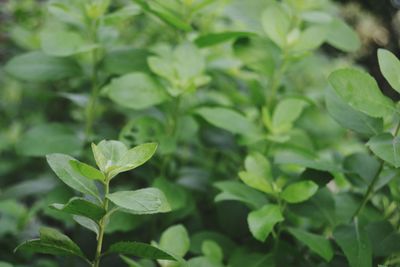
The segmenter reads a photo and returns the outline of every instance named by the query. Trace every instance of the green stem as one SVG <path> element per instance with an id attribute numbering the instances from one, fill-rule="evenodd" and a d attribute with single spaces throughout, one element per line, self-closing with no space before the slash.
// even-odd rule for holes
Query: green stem
<path id="1" fill-rule="evenodd" d="M 89 140 L 92 134 L 92 130 L 95 117 L 96 106 L 99 93 L 98 74 L 98 53 L 97 48 L 94 48 L 92 52 L 92 67 L 91 82 L 92 86 L 91 91 L 91 95 L 86 110 L 86 116 L 85 135 L 87 140 Z M 94 22 L 92 28 L 92 40 L 95 44 L 97 41 L 97 22 Z"/>
<path id="2" fill-rule="evenodd" d="M 104 234 L 106 225 L 106 221 L 108 218 L 108 216 L 104 216 L 99 222 L 99 233 L 97 245 L 96 249 L 96 253 L 92 266 L 95 267 L 99 267 L 100 262 L 102 253 L 102 247 Z M 108 210 L 108 200 L 106 196 L 108 195 L 109 191 L 109 184 L 108 181 L 105 185 L 105 195 L 103 203 L 103 207 L 107 214 Z"/>
<path id="3" fill-rule="evenodd" d="M 286 49 L 283 49 L 283 52 L 282 61 L 280 65 L 276 70 L 273 75 L 270 88 L 270 94 L 267 96 L 266 103 L 270 110 L 271 112 L 275 103 L 277 92 L 282 81 L 281 81 L 286 70 L 288 63 L 288 55 Z"/>
<path id="4" fill-rule="evenodd" d="M 378 170 L 375 176 L 369 185 L 367 191 L 364 196 L 360 205 L 356 211 L 354 213 L 352 217 L 352 219 L 355 219 L 361 212 L 369 200 L 373 192 L 375 186 L 379 179 L 379 176 L 384 166 L 384 161 L 382 160 L 381 159 L 380 164 Z M 399 133 L 400 129 L 400 122 L 399 122 L 396 127 L 394 134 L 395 138 Z"/>

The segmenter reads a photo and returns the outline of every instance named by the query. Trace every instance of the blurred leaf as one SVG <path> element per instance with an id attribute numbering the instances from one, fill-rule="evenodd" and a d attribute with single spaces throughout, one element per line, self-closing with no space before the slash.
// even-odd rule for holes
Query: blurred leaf
<path id="1" fill-rule="evenodd" d="M 247 219 L 250 231 L 255 238 L 263 243 L 265 241 L 273 229 L 274 225 L 284 220 L 281 212 L 279 206 L 271 204 L 267 204 L 260 209 L 250 212 Z"/>
<path id="2" fill-rule="evenodd" d="M 111 82 L 108 86 L 108 96 L 116 103 L 122 106 L 127 108 L 138 109 L 144 109 L 161 103 L 166 100 L 166 94 L 160 84 L 150 76 L 144 73 L 134 72 L 135 73 L 130 73 L 114 79 Z"/>
<path id="3" fill-rule="evenodd" d="M 326 38 L 327 32 L 327 28 L 322 26 L 310 26 L 302 32 L 301 33 L 298 39 L 294 44 L 292 44 L 291 50 L 296 53 L 302 53 L 314 50 L 321 46 L 324 42 Z"/>
<path id="4" fill-rule="evenodd" d="M 259 208 L 263 205 L 267 203 L 266 195 L 257 191 L 243 184 L 233 181 L 224 181 L 222 182 L 218 182 L 213 185 L 222 191 L 222 192 L 218 194 L 215 198 L 216 202 L 222 201 L 233 200 L 240 201 L 249 205 L 253 208 Z"/>
<path id="5" fill-rule="evenodd" d="M 5 67 L 5 71 L 16 78 L 27 81 L 38 82 L 55 81 L 80 75 L 81 71 L 80 67 L 71 59 L 52 57 L 40 52 L 29 52 L 15 57 L 8 61 Z"/>
<path id="6" fill-rule="evenodd" d="M 327 239 L 319 235 L 314 234 L 304 231 L 300 229 L 293 228 L 289 228 L 288 231 L 297 239 L 306 245 L 313 251 L 319 255 L 323 258 L 328 262 L 331 261 L 334 255 L 334 252 L 330 243 Z"/>
<path id="7" fill-rule="evenodd" d="M 133 242 L 121 241 L 123 242 L 118 242 L 111 245 L 109 249 L 105 252 L 106 254 L 113 253 L 117 253 L 136 256 L 137 257 L 149 259 L 160 259 L 171 260 L 176 261 L 175 257 L 159 248 L 144 243 L 138 242 Z"/>
<path id="8" fill-rule="evenodd" d="M 153 183 L 153 187 L 160 189 L 165 195 L 170 206 L 172 211 L 181 209 L 187 205 L 187 199 L 188 197 L 186 192 L 184 188 L 183 188 L 179 185 L 173 182 L 171 182 L 164 178 L 157 178 Z"/>
<path id="9" fill-rule="evenodd" d="M 382 73 L 385 78 L 389 83 L 396 91 L 400 93 L 400 80 L 399 76 L 400 70 L 400 62 L 398 58 L 392 53 L 390 51 L 383 49 L 378 49 L 378 59 L 380 68 Z"/>
<path id="10" fill-rule="evenodd" d="M 280 133 L 289 131 L 292 127 L 292 125 L 301 114 L 302 110 L 309 104 L 305 100 L 292 98 L 287 98 L 280 101 L 277 105 L 274 111 L 272 119 L 272 131 L 275 133 Z"/>
<path id="11" fill-rule="evenodd" d="M 283 191 L 281 195 L 282 198 L 289 203 L 298 203 L 306 201 L 316 193 L 318 189 L 318 185 L 315 183 L 311 181 L 302 181 L 294 183 L 293 183 L 287 186 Z"/>
<path id="12" fill-rule="evenodd" d="M 372 117 L 378 118 L 392 115 L 395 110 L 393 103 L 390 99 L 383 95 L 379 88 L 377 83 L 374 78 L 367 73 L 354 69 L 343 69 L 333 72 L 329 77 L 329 82 L 335 90 L 338 95 L 352 107 Z"/>
<path id="13" fill-rule="evenodd" d="M 383 133 L 373 137 L 368 141 L 367 145 L 376 156 L 392 165 L 397 168 L 400 167 L 400 137 L 395 137 L 389 133 Z"/>
<path id="14" fill-rule="evenodd" d="M 341 126 L 361 134 L 368 136 L 379 134 L 383 129 L 383 120 L 380 118 L 374 118 L 354 109 L 341 99 L 331 87 L 328 87 L 326 90 L 325 98 L 327 109 L 329 113 Z"/>
<path id="15" fill-rule="evenodd" d="M 223 32 L 219 33 L 211 33 L 202 35 L 196 38 L 194 41 L 197 46 L 201 48 L 207 47 L 219 44 L 235 39 L 242 37 L 246 37 L 249 36 L 254 35 L 254 33 L 248 32 Z"/>
<path id="16" fill-rule="evenodd" d="M 42 157 L 48 154 L 54 153 L 77 154 L 79 153 L 83 145 L 83 140 L 81 140 L 73 130 L 66 125 L 55 123 L 45 124 L 37 125 L 27 131 L 22 137 L 21 141 L 18 143 L 16 148 L 19 154 L 26 156 Z"/>
<path id="17" fill-rule="evenodd" d="M 372 267 L 372 250 L 370 241 L 368 236 L 364 229 L 361 229 L 357 222 L 353 225 L 342 225 L 335 228 L 333 235 L 336 241 L 344 253 L 349 263 L 350 267 Z"/>
<path id="18" fill-rule="evenodd" d="M 216 261 L 217 262 L 222 262 L 223 258 L 223 254 L 222 250 L 218 244 L 215 241 L 207 240 L 203 242 L 202 247 L 202 251 L 204 255 L 208 258 Z"/>
<path id="19" fill-rule="evenodd" d="M 270 39 L 274 41 L 276 44 L 282 48 L 286 46 L 287 40 L 287 36 L 290 30 L 291 22 L 291 18 L 288 13 L 283 7 L 280 3 L 273 3 L 268 5 L 267 9 L 263 12 L 261 21 L 264 30 Z"/>
<path id="20" fill-rule="evenodd" d="M 273 193 L 274 191 L 271 184 L 265 176 L 260 176 L 256 174 L 255 173 L 242 171 L 238 174 L 240 178 L 246 185 L 263 192 L 269 194 Z"/>
<path id="21" fill-rule="evenodd" d="M 127 74 L 133 72 L 146 72 L 150 70 L 147 63 L 147 57 L 151 54 L 147 50 L 143 49 L 133 48 L 121 48 L 119 49 L 111 50 L 106 53 L 103 60 L 104 68 L 108 73 L 122 75 Z"/>
<path id="22" fill-rule="evenodd" d="M 375 221 L 377 222 L 372 222 L 367 225 L 366 230 L 371 241 L 373 252 L 375 256 L 380 257 L 389 257 L 394 254 L 400 252 L 400 235 L 393 227 L 388 221 Z"/>
<path id="23" fill-rule="evenodd" d="M 361 44 L 360 40 L 356 32 L 344 22 L 338 19 L 333 19 L 333 21 L 329 24 L 327 32 L 327 42 L 334 47 L 341 50 L 345 52 L 354 52 L 360 48 Z"/>
<path id="24" fill-rule="evenodd" d="M 126 212 L 134 214 L 151 214 L 163 212 L 167 212 L 171 210 L 165 196 L 159 189 L 153 188 L 147 188 L 133 191 L 120 191 L 113 193 L 107 195 L 106 197 L 112 202 Z"/>
<path id="25" fill-rule="evenodd" d="M 236 111 L 227 108 L 217 107 L 204 107 L 196 109 L 196 113 L 202 117 L 208 122 L 215 126 L 236 134 L 249 135 L 256 132 L 257 130 L 254 124 L 250 121 L 244 116 Z"/>
<path id="26" fill-rule="evenodd" d="M 179 257 L 183 257 L 189 251 L 190 245 L 190 241 L 188 233 L 186 229 L 183 225 L 176 225 L 168 228 L 163 232 L 160 238 L 159 247 L 170 252 L 172 254 Z"/>

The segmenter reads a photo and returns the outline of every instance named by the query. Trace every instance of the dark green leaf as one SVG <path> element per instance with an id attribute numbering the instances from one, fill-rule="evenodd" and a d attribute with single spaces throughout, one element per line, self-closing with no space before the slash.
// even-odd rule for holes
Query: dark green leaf
<path id="1" fill-rule="evenodd" d="M 147 57 L 151 54 L 144 49 L 130 48 L 121 48 L 119 49 L 111 50 L 105 54 L 103 61 L 104 67 L 107 72 L 111 74 L 119 74 L 117 75 L 129 74 L 127 73 L 142 71 L 142 72 L 149 71 L 149 68 L 147 62 Z"/>
<path id="2" fill-rule="evenodd" d="M 87 217 L 91 219 L 96 222 L 100 220 L 105 214 L 105 210 L 101 207 L 97 205 L 82 198 L 71 198 L 65 205 L 61 204 L 52 204 L 51 207 L 57 210 L 58 210 L 71 214 L 83 216 Z"/>
<path id="3" fill-rule="evenodd" d="M 202 48 L 211 46 L 226 42 L 237 38 L 250 36 L 255 34 L 254 33 L 248 32 L 223 32 L 221 33 L 211 33 L 199 36 L 194 41 L 196 45 Z"/>
<path id="4" fill-rule="evenodd" d="M 306 245 L 313 251 L 329 262 L 333 257 L 333 251 L 332 247 L 330 243 L 327 239 L 322 236 L 314 234 L 301 230 L 302 229 L 289 228 L 288 231 L 293 235 L 300 241 L 304 243 Z"/>
<path id="5" fill-rule="evenodd" d="M 334 231 L 333 235 L 336 241 L 346 256 L 349 263 L 350 267 L 372 267 L 372 250 L 370 241 L 368 236 L 366 232 L 356 223 L 353 225 L 342 225 L 337 227 Z"/>
<path id="6" fill-rule="evenodd" d="M 71 59 L 61 58 L 49 56 L 41 52 L 30 52 L 14 57 L 6 64 L 5 69 L 8 73 L 17 78 L 22 80 L 36 82 L 54 81 L 59 80 L 70 77 L 78 76 L 81 72 L 81 70 L 77 64 Z"/>

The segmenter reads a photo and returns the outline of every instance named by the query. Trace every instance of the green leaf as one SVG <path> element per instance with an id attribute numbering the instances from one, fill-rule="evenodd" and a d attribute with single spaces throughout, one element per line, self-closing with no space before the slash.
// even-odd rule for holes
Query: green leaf
<path id="1" fill-rule="evenodd" d="M 217 107 L 204 107 L 196 109 L 196 113 L 203 117 L 206 121 L 215 126 L 236 134 L 248 135 L 252 133 L 256 132 L 256 128 L 254 124 L 241 114 L 236 111 L 227 108 Z"/>
<path id="2" fill-rule="evenodd" d="M 367 145 L 376 156 L 392 165 L 397 168 L 400 167 L 400 137 L 395 137 L 389 133 L 383 133 L 373 137 L 368 141 Z"/>
<path id="3" fill-rule="evenodd" d="M 387 50 L 383 49 L 379 49 L 378 52 L 378 58 L 380 69 L 384 77 L 395 90 L 400 93 L 400 80 L 399 76 L 400 72 L 400 62 L 399 60 L 394 54 Z"/>
<path id="4" fill-rule="evenodd" d="M 283 100 L 279 102 L 274 111 L 272 119 L 272 129 L 274 133 L 281 133 L 289 131 L 292 127 L 292 125 L 301 114 L 303 110 L 308 104 L 305 100 L 292 98 L 283 99 Z"/>
<path id="5" fill-rule="evenodd" d="M 91 219 L 90 219 L 86 217 L 77 215 L 73 215 L 73 220 L 80 225 L 85 228 L 91 231 L 96 234 L 96 238 L 98 238 L 99 234 L 99 227 L 97 223 Z"/>
<path id="6" fill-rule="evenodd" d="M 139 7 L 136 5 L 128 5 L 126 6 L 121 8 L 117 10 L 102 17 L 103 22 L 107 25 L 115 25 L 115 24 L 123 22 L 125 20 L 130 19 L 137 15 L 141 13 Z"/>
<path id="7" fill-rule="evenodd" d="M 170 253 L 179 257 L 183 257 L 189 251 L 190 245 L 190 241 L 188 233 L 185 227 L 184 226 L 179 224 L 180 225 L 175 225 L 170 227 L 163 232 L 160 238 L 159 247 L 162 249 L 168 250 Z"/>
<path id="8" fill-rule="evenodd" d="M 336 241 L 344 253 L 349 263 L 350 267 L 372 267 L 372 249 L 370 241 L 368 236 L 366 232 L 356 223 L 353 225 L 343 225 L 339 226 L 334 230 L 333 235 Z"/>
<path id="9" fill-rule="evenodd" d="M 326 38 L 327 32 L 327 28 L 322 26 L 311 26 L 306 29 L 302 32 L 301 33 L 298 39 L 298 41 L 297 39 L 293 45 L 292 43 L 291 51 L 295 53 L 302 53 L 314 50 L 321 46 L 324 42 Z"/>
<path id="10" fill-rule="evenodd" d="M 128 151 L 128 148 L 121 142 L 113 140 L 102 140 L 98 145 L 92 144 L 92 150 L 96 163 L 100 170 L 104 173 L 108 172 L 111 167 L 117 164 L 118 161 L 122 159 L 123 155 Z"/>
<path id="11" fill-rule="evenodd" d="M 267 200 L 265 194 L 264 194 L 236 181 L 225 181 L 221 182 L 218 182 L 213 185 L 222 191 L 215 197 L 215 201 L 218 202 L 222 201 L 233 200 L 240 201 L 249 205 L 253 208 L 259 208 L 266 204 Z"/>
<path id="12" fill-rule="evenodd" d="M 361 44 L 360 40 L 356 32 L 344 22 L 338 19 L 334 19 L 328 26 L 326 41 L 332 46 L 345 52 L 354 52 L 360 48 Z"/>
<path id="13" fill-rule="evenodd" d="M 101 207 L 97 205 L 82 198 L 75 198 L 77 197 L 70 199 L 65 205 L 63 204 L 52 204 L 51 207 L 57 210 L 67 213 L 75 215 L 84 216 L 89 218 L 96 222 L 100 220 L 106 214 L 105 210 Z"/>
<path id="14" fill-rule="evenodd" d="M 379 134 L 383 129 L 383 122 L 382 118 L 374 118 L 354 109 L 342 100 L 330 86 L 326 90 L 325 98 L 327 109 L 330 115 L 342 126 L 346 128 L 361 134 L 368 136 Z"/>
<path id="15" fill-rule="evenodd" d="M 297 239 L 323 258 L 328 262 L 333 258 L 333 250 L 331 245 L 329 241 L 325 238 L 319 235 L 313 234 L 300 229 L 290 228 L 287 230 Z"/>
<path id="16" fill-rule="evenodd" d="M 283 7 L 283 6 L 277 3 L 269 5 L 262 15 L 261 22 L 264 30 L 270 39 L 274 41 L 277 45 L 281 47 L 281 48 L 285 46 L 287 42 L 287 36 L 290 30 L 291 22 L 291 18 L 288 13 Z"/>
<path id="17" fill-rule="evenodd" d="M 223 43 L 232 40 L 242 37 L 246 37 L 249 36 L 254 35 L 254 33 L 248 32 L 223 32 L 219 33 L 210 33 L 202 35 L 196 38 L 194 41 L 197 46 L 201 48 L 207 47 Z"/>
<path id="18" fill-rule="evenodd" d="M 140 166 L 150 159 L 154 154 L 157 148 L 157 143 L 147 143 L 139 145 L 133 148 L 128 150 L 125 145 L 121 142 L 117 141 L 107 141 L 103 140 L 98 145 L 92 144 L 92 148 L 95 159 L 98 166 L 102 171 L 102 172 L 107 173 L 107 178 L 110 179 L 114 177 L 119 173 L 131 170 Z"/>
<path id="19" fill-rule="evenodd" d="M 134 214 L 150 214 L 166 212 L 170 211 L 170 208 L 165 196 L 159 189 L 153 188 L 146 188 L 142 189 L 133 191 L 121 191 L 110 194 L 106 196 L 109 200 L 119 207 L 123 209 L 123 211 Z"/>
<path id="20" fill-rule="evenodd" d="M 393 103 L 390 99 L 383 95 L 378 86 L 374 78 L 367 73 L 354 69 L 342 69 L 334 72 L 329 76 L 329 81 L 337 94 L 353 108 L 362 112 L 372 117 L 378 118 L 392 115 L 395 110 Z"/>
<path id="21" fill-rule="evenodd" d="M 242 171 L 238 174 L 241 180 L 247 185 L 255 189 L 259 190 L 268 194 L 270 194 L 274 192 L 272 186 L 265 176 L 260 176 L 256 174 L 255 173 Z"/>
<path id="22" fill-rule="evenodd" d="M 265 241 L 270 233 L 273 229 L 274 225 L 284 220 L 281 212 L 279 206 L 271 204 L 267 204 L 260 209 L 250 212 L 247 219 L 250 231 L 255 238 L 263 243 Z"/>
<path id="23" fill-rule="evenodd" d="M 44 227 L 40 229 L 40 238 L 38 239 L 29 240 L 19 245 L 14 251 L 24 250 L 39 253 L 56 255 L 69 256 L 77 256 L 81 258 L 86 260 L 86 259 L 83 253 L 80 249 L 68 236 L 64 235 L 56 230 L 51 228 Z"/>
<path id="24" fill-rule="evenodd" d="M 381 257 L 389 257 L 392 255 L 400 252 L 400 233 L 393 227 L 389 221 L 375 221 L 377 222 L 372 222 L 367 225 L 366 230 L 371 241 L 374 256 Z"/>
<path id="25" fill-rule="evenodd" d="M 97 48 L 99 46 L 94 44 L 89 44 L 83 40 L 81 36 L 77 33 L 72 31 L 59 30 L 53 29 L 46 29 L 40 33 L 41 46 L 44 53 L 51 56 L 57 56 L 64 57 L 73 55 L 78 53 L 87 52 Z"/>
<path id="26" fill-rule="evenodd" d="M 224 257 L 223 254 L 223 252 L 220 246 L 219 246 L 217 242 L 210 240 L 205 240 L 202 244 L 202 251 L 204 255 L 208 258 L 216 261 L 217 262 L 222 262 Z"/>
<path id="27" fill-rule="evenodd" d="M 52 57 L 40 52 L 29 52 L 12 58 L 5 66 L 5 71 L 16 78 L 27 81 L 38 82 L 54 81 L 77 76 L 81 73 L 80 67 L 71 59 Z"/>
<path id="28" fill-rule="evenodd" d="M 303 202 L 307 200 L 313 196 L 317 191 L 318 189 L 318 185 L 312 181 L 307 180 L 309 181 L 302 181 L 291 184 L 286 187 L 283 191 L 281 195 L 281 196 L 286 202 L 291 203 L 298 203 Z"/>
<path id="29" fill-rule="evenodd" d="M 138 109 L 144 109 L 161 103 L 166 100 L 166 94 L 162 87 L 157 81 L 147 74 L 138 72 L 133 72 L 114 79 L 111 82 L 108 87 L 108 96 L 116 103 L 122 106 L 127 108 Z"/>
<path id="30" fill-rule="evenodd" d="M 71 167 L 78 173 L 83 176 L 89 179 L 102 181 L 102 183 L 105 179 L 105 177 L 103 173 L 95 168 L 89 165 L 76 160 L 71 160 L 70 163 Z"/>
<path id="31" fill-rule="evenodd" d="M 137 257 L 149 259 L 155 259 L 153 260 L 160 259 L 176 261 L 175 257 L 159 248 L 150 245 L 145 243 L 137 242 L 131 242 L 123 241 L 112 244 L 105 254 L 113 253 L 117 253 L 136 256 Z"/>
<path id="32" fill-rule="evenodd" d="M 35 126 L 22 135 L 21 141 L 17 145 L 17 152 L 20 154 L 25 156 L 40 157 L 53 153 L 78 154 L 81 150 L 83 146 L 83 140 L 69 127 L 65 125 L 54 123 L 49 124 L 43 124 Z"/>
<path id="33" fill-rule="evenodd" d="M 150 71 L 147 62 L 147 57 L 151 55 L 147 50 L 143 49 L 131 48 L 120 48 L 114 50 L 108 51 L 105 55 L 103 61 L 104 68 L 108 73 L 121 75 L 126 74 L 133 72 L 141 72 L 139 71 L 145 72 Z"/>
<path id="34" fill-rule="evenodd" d="M 94 183 L 74 170 L 71 166 L 70 161 L 75 159 L 67 155 L 61 154 L 51 154 L 46 156 L 47 161 L 51 168 L 62 181 L 70 187 L 82 193 L 91 195 L 99 199 L 99 194 L 97 188 Z"/>
<path id="35" fill-rule="evenodd" d="M 247 172 L 250 172 L 261 177 L 263 177 L 268 180 L 272 180 L 271 166 L 270 163 L 267 158 L 262 155 L 261 153 L 257 152 L 253 152 L 246 156 L 245 161 L 245 168 Z"/>
<path id="36" fill-rule="evenodd" d="M 166 23 L 178 29 L 185 31 L 189 31 L 193 30 L 189 23 L 186 22 L 176 14 L 175 14 L 168 9 L 167 9 L 162 5 L 154 1 L 153 1 L 151 6 L 147 1 L 143 0 L 133 0 L 142 7 L 145 11 L 154 15 Z"/>
<path id="37" fill-rule="evenodd" d="M 160 189 L 165 195 L 170 206 L 173 211 L 181 209 L 187 206 L 188 197 L 188 193 L 186 191 L 183 187 L 176 183 L 160 177 L 156 179 L 153 183 L 153 187 Z"/>

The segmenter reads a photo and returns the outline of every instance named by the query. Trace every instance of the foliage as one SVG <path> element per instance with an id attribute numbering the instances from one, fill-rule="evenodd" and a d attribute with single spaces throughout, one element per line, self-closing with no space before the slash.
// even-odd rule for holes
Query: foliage
<path id="1" fill-rule="evenodd" d="M 0 174 L 2 178 L 0 196 L 0 266 L 94 266 L 233 267 L 250 266 L 348 266 L 353 267 L 398 266 L 400 246 L 398 202 L 400 198 L 398 171 L 400 165 L 398 133 L 400 128 L 398 103 L 384 94 L 375 78 L 352 62 L 361 45 L 358 35 L 340 16 L 337 5 L 328 0 L 231 0 L 227 1 L 193 0 L 87 0 L 51 0 L 47 1 L 9 0 L 0 11 L 8 20 L 2 25 L 10 39 L 0 46 L 6 53 L 0 73 L 1 98 L 0 123 Z M 391 52 L 381 48 L 376 54 L 382 74 L 394 91 L 399 91 L 399 59 Z"/>

